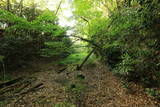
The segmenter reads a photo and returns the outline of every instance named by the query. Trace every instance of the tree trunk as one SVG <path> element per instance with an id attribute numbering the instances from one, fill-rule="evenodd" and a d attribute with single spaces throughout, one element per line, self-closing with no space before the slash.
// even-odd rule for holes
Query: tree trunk
<path id="1" fill-rule="evenodd" d="M 10 0 L 6 0 L 6 8 L 9 12 L 10 10 Z"/>
<path id="2" fill-rule="evenodd" d="M 94 53 L 95 49 L 93 49 L 87 56 L 84 60 L 81 65 L 77 67 L 77 70 L 81 70 L 83 66 L 92 54 Z"/>
<path id="3" fill-rule="evenodd" d="M 120 0 L 116 0 L 117 8 L 118 9 L 120 9 L 121 5 L 120 7 Z"/>
<path id="4" fill-rule="evenodd" d="M 23 0 L 21 0 L 20 5 L 20 16 L 22 16 L 22 14 L 23 10 L 22 12 L 23 6 Z"/>
<path id="5" fill-rule="evenodd" d="M 55 13 L 55 15 L 57 15 L 60 8 L 63 0 L 61 0 Z"/>
<path id="6" fill-rule="evenodd" d="M 79 38 L 81 40 L 87 42 L 96 47 L 100 49 L 102 49 L 102 47 L 100 47 L 100 45 L 91 40 L 89 40 L 85 38 L 79 36 L 73 35 L 68 36 L 70 37 Z"/>

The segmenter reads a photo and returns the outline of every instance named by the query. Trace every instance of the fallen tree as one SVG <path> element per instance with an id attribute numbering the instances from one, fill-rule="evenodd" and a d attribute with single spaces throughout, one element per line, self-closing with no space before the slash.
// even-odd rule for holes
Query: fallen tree
<path id="1" fill-rule="evenodd" d="M 32 92 L 39 90 L 39 89 L 43 88 L 43 83 L 40 83 L 36 81 L 38 79 L 35 77 L 21 77 L 17 78 L 13 80 L 0 84 L 0 101 L 4 101 L 9 99 L 13 99 L 13 98 L 21 96 L 29 93 Z"/>

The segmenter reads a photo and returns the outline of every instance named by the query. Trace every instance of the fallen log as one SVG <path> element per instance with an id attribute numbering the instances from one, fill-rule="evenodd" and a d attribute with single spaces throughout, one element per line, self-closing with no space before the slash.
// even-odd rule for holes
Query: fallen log
<path id="1" fill-rule="evenodd" d="M 16 87 L 18 87 L 22 86 L 26 84 L 30 84 L 36 80 L 36 78 L 30 77 L 21 77 L 16 79 L 15 79 L 1 84 L 0 87 L 0 95 L 9 91 L 10 91 Z"/>
<path id="2" fill-rule="evenodd" d="M 77 70 L 81 70 L 83 66 L 87 61 L 92 54 L 94 53 L 95 49 L 93 49 L 86 57 L 83 62 L 82 62 L 80 66 L 77 66 Z"/>
<path id="3" fill-rule="evenodd" d="M 88 54 L 80 65 L 77 65 L 76 71 L 77 70 L 81 70 L 83 66 L 94 52 L 95 52 L 96 49 L 92 49 L 92 51 Z M 57 71 L 57 73 L 60 73 L 65 71 L 68 67 L 69 66 L 65 67 Z"/>
<path id="4" fill-rule="evenodd" d="M 40 83 L 35 86 L 31 88 L 24 92 L 20 93 L 20 95 L 29 93 L 30 92 L 35 91 L 43 87 L 40 86 L 43 86 L 43 83 Z"/>
<path id="5" fill-rule="evenodd" d="M 34 90 L 38 90 L 40 86 L 44 85 L 41 83 L 40 83 L 37 85 L 35 86 L 34 84 L 34 87 L 33 86 L 32 83 L 34 83 L 35 80 L 36 82 L 36 78 L 34 77 L 21 77 L 16 79 L 0 84 L 0 101 L 4 101 L 5 100 L 14 98 L 20 96 L 21 94 L 25 94 L 29 92 Z M 31 88 L 28 87 L 32 87 L 34 88 Z"/>
<path id="6" fill-rule="evenodd" d="M 32 82 L 29 82 L 27 83 L 23 86 L 14 92 L 16 93 L 20 93 L 22 91 L 24 91 L 22 90 L 29 86 Z"/>
<path id="7" fill-rule="evenodd" d="M 24 77 L 20 77 L 18 78 L 17 78 L 13 80 L 0 84 L 0 89 L 11 85 L 21 80 L 23 80 Z"/>
<path id="8" fill-rule="evenodd" d="M 40 83 L 34 86 L 35 87 L 30 88 L 27 90 L 23 92 L 17 93 L 18 92 L 13 93 L 10 95 L 0 95 L 0 101 L 4 101 L 10 99 L 14 99 L 12 98 L 18 97 L 22 95 L 27 94 L 31 92 L 36 91 L 44 87 L 40 87 L 43 86 L 43 83 Z M 23 90 L 25 87 L 22 87 Z M 26 84 L 27 86 L 29 85 L 27 84 Z"/>

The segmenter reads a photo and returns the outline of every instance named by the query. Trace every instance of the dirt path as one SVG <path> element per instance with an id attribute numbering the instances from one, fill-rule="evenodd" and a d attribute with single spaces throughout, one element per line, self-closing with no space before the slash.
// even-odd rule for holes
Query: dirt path
<path id="1" fill-rule="evenodd" d="M 35 91 L 32 91 L 26 94 L 17 97 L 11 100 L 11 102 L 5 107 L 75 107 L 70 105 L 68 106 L 54 106 L 57 104 L 66 102 L 72 104 L 76 105 L 78 107 L 160 107 L 160 103 L 158 106 L 158 102 L 156 102 L 153 98 L 149 97 L 143 92 L 143 88 L 135 84 L 131 83 L 129 84 L 132 90 L 130 90 L 126 89 L 121 81 L 121 80 L 116 77 L 110 72 L 108 72 L 106 67 L 101 65 L 86 67 L 81 71 L 67 72 L 57 73 L 55 69 L 53 68 L 47 71 L 42 72 L 38 72 L 30 76 L 37 78 L 32 84 L 42 83 L 43 85 L 44 86 L 40 89 Z M 82 77 L 82 81 L 78 79 L 78 75 Z"/>
<path id="2" fill-rule="evenodd" d="M 89 85 L 93 86 L 93 88 L 87 93 L 86 98 L 87 99 L 86 102 L 87 107 L 160 107 L 158 106 L 158 102 L 156 102 L 151 98 L 146 95 L 143 91 L 143 88 L 133 83 L 129 83 L 130 89 L 131 90 L 124 88 L 124 85 L 120 79 L 114 76 L 111 72 L 107 72 L 104 66 L 98 66 L 100 67 L 95 67 L 93 70 L 91 69 L 88 70 L 88 72 L 86 72 L 86 76 L 88 76 Z"/>

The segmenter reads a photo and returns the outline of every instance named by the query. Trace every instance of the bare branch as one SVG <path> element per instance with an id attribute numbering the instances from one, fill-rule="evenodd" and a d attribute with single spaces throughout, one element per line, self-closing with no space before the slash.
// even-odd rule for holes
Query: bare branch
<path id="1" fill-rule="evenodd" d="M 55 13 L 55 15 L 57 15 L 60 8 L 63 1 L 64 0 L 61 0 Z"/>

